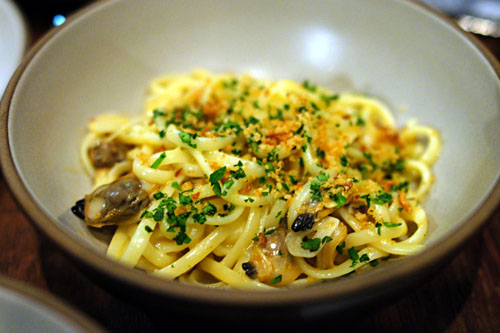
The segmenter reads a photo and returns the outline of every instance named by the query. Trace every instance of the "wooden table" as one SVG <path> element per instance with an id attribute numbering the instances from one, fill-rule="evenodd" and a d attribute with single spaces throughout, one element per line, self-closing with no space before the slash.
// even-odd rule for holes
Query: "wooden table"
<path id="1" fill-rule="evenodd" d="M 424 284 L 407 294 L 403 295 L 387 306 L 376 310 L 375 314 L 361 316 L 355 320 L 330 322 L 326 321 L 318 324 L 314 331 L 331 331 L 398 332 L 500 332 L 500 206 L 492 215 L 484 228 L 473 237 L 452 261 Z M 53 244 L 36 230 L 16 204 L 6 185 L 4 178 L 0 176 L 0 234 L 2 238 L 0 245 L 0 274 L 25 282 L 49 292 L 73 305 L 111 331 L 133 331 L 154 332 L 166 328 L 164 318 L 158 318 L 154 315 L 125 300 L 118 299 L 89 279 Z M 28 21 L 31 26 L 32 42 L 49 28 L 51 17 L 59 13 L 36 8 L 26 11 Z M 480 38 L 485 43 L 500 60 L 500 39 Z M 187 323 L 183 332 L 189 331 L 192 324 Z"/>

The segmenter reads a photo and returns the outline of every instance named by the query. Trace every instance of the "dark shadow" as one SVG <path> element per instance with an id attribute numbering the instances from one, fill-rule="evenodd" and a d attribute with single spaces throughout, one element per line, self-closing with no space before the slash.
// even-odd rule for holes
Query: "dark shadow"
<path id="1" fill-rule="evenodd" d="M 155 329 L 147 314 L 128 300 L 120 298 L 120 294 L 116 295 L 109 292 L 103 288 L 98 280 L 94 280 L 87 272 L 83 272 L 79 266 L 74 261 L 61 251 L 59 247 L 41 234 L 40 241 L 40 247 L 39 251 L 42 264 L 42 270 L 46 280 L 49 291 L 73 305 L 73 306 L 91 317 L 102 326 L 111 331 L 134 332 L 155 332 Z M 67 283 L 61 283 L 61 281 L 67 281 Z"/>
<path id="2" fill-rule="evenodd" d="M 456 317 L 464 311 L 464 306 L 470 298 L 481 268 L 479 258 L 489 255 L 483 232 L 475 235 L 455 257 L 424 280 L 401 292 L 396 292 L 386 298 L 379 299 L 362 307 L 356 307 L 345 312 L 322 316 L 308 321 L 296 320 L 292 314 L 290 320 L 270 320 L 263 323 L 251 316 L 246 320 L 237 321 L 230 317 L 223 321 L 205 316 L 201 307 L 174 302 L 151 302 L 150 296 L 141 294 L 133 295 L 134 291 L 118 285 L 109 278 L 97 275 L 74 261 L 47 238 L 40 236 L 40 255 L 43 273 L 46 279 L 48 288 L 54 294 L 66 300 L 111 331 L 133 332 L 137 331 L 158 332 L 177 330 L 184 332 L 205 330 L 209 328 L 242 332 L 273 332 L 310 330 L 313 326 L 315 331 L 384 332 L 444 332 L 455 322 Z M 500 215 L 500 208 L 494 215 Z M 499 219 L 492 218 L 491 222 Z"/>
<path id="3" fill-rule="evenodd" d="M 432 278 L 416 287 L 406 295 L 396 294 L 384 300 L 350 310 L 346 313 L 328 315 L 308 321 L 271 321 L 264 324 L 250 321 L 236 322 L 230 318 L 225 322 L 205 317 L 195 305 L 189 308 L 187 313 L 176 310 L 176 304 L 162 304 L 155 303 L 148 306 L 148 302 L 137 302 L 125 293 L 107 288 L 107 282 L 97 279 L 84 271 L 49 240 L 42 236 L 40 244 L 40 254 L 42 261 L 42 268 L 49 290 L 56 295 L 66 300 L 111 331 L 133 332 L 137 331 L 160 332 L 175 329 L 185 332 L 205 330 L 209 328 L 242 332 L 270 331 L 277 332 L 292 330 L 296 331 L 309 330 L 314 326 L 314 331 L 322 331 L 377 332 L 443 332 L 457 316 L 470 295 L 476 279 L 479 263 L 476 258 L 485 251 L 482 245 L 482 237 L 479 235 L 474 238 L 468 244 L 449 265 L 444 267 Z M 472 268 L 469 264 L 466 270 L 461 266 L 463 262 L 473 263 Z"/>

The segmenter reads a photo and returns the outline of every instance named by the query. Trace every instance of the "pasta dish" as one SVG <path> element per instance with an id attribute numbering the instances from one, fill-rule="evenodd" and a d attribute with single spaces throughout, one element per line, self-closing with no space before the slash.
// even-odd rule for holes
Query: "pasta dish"
<path id="1" fill-rule="evenodd" d="M 82 142 L 80 153 L 83 165 L 94 181 L 94 190 L 71 209 L 91 227 L 115 228 L 106 254 L 126 265 L 139 268 L 168 279 L 211 287 L 227 287 L 264 290 L 307 285 L 343 276 L 364 267 L 375 267 L 381 260 L 415 254 L 422 250 L 428 227 L 426 212 L 420 203 L 434 181 L 431 168 L 440 154 L 441 142 L 437 131 L 412 120 L 399 130 L 387 106 L 375 98 L 359 93 L 334 93 L 307 80 L 300 83 L 289 80 L 272 81 L 246 75 L 220 74 L 199 70 L 190 73 L 160 77 L 151 82 L 144 114 L 135 118 L 110 113 L 98 116 L 89 122 L 87 135 Z"/>

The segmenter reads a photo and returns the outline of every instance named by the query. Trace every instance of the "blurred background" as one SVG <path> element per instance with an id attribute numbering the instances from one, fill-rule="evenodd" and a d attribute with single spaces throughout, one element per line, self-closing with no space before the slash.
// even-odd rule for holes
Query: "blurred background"
<path id="1" fill-rule="evenodd" d="M 462 27 L 464 30 L 481 35 L 495 37 L 500 37 L 500 0 L 419 0 L 423 3 L 443 12 L 457 21 L 458 25 Z"/>
<path id="2" fill-rule="evenodd" d="M 415 0 L 441 11 L 456 20 L 463 29 L 477 34 L 495 37 L 500 37 L 500 0 Z M 15 0 L 19 7 L 31 18 L 37 18 L 40 28 L 49 26 L 56 16 L 55 23 L 61 23 L 61 17 L 56 15 L 61 15 L 65 16 L 88 3 L 94 1 L 88 0 L 55 0 L 47 1 Z"/>
<path id="3" fill-rule="evenodd" d="M 472 33 L 493 50 L 495 54 L 500 53 L 500 44 L 498 40 L 500 36 L 500 0 L 411 0 L 424 4 L 441 12 L 453 20 L 465 31 Z M 26 40 L 28 47 L 52 27 L 64 24 L 67 17 L 77 10 L 93 2 L 103 0 L 56 0 L 44 1 L 22 0 L 0 0 L 0 4 L 13 4 L 18 9 L 26 24 L 27 35 Z M 9 59 L 10 65 L 6 65 L 5 55 L 0 57 L 0 66 L 3 61 L 3 67 L 0 75 L 0 92 L 2 92 L 9 75 L 14 69 L 13 59 Z M 4 27 L 0 22 L 0 28 L 4 33 L 0 35 L 0 47 L 4 47 L 2 42 L 8 45 L 12 44 L 12 36 L 6 37 L 9 33 L 9 27 Z"/>

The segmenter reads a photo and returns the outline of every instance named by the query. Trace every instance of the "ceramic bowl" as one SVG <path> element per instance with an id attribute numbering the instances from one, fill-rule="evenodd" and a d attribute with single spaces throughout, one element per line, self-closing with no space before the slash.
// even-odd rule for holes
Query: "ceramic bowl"
<path id="1" fill-rule="evenodd" d="M 416 283 L 443 265 L 485 221 L 500 200 L 500 97 L 499 64 L 481 44 L 444 17 L 417 3 L 400 0 L 227 1 L 161 0 L 142 1 L 122 0 L 95 3 L 74 14 L 66 23 L 50 32 L 32 48 L 10 81 L 1 104 L 0 145 L 3 172 L 8 183 L 19 202 L 37 226 L 77 261 L 111 286 L 144 300 L 159 300 L 161 304 L 196 305 L 206 313 L 242 315 L 263 318 L 277 315 L 302 319 L 363 305 Z M 69 210 L 92 186 L 79 161 L 78 150 L 90 118 L 111 110 L 131 115 L 143 113 L 147 86 L 154 77 L 173 72 L 187 72 L 195 68 L 204 68 L 217 72 L 245 72 L 276 79 L 309 80 L 336 91 L 354 90 L 374 95 L 387 103 L 394 111 L 398 125 L 413 117 L 439 130 L 443 141 L 442 155 L 434 167 L 435 183 L 424 204 L 431 224 L 425 252 L 368 271 L 307 288 L 267 293 L 202 288 L 165 280 L 119 264 L 105 257 L 105 239 L 85 227 Z"/>

